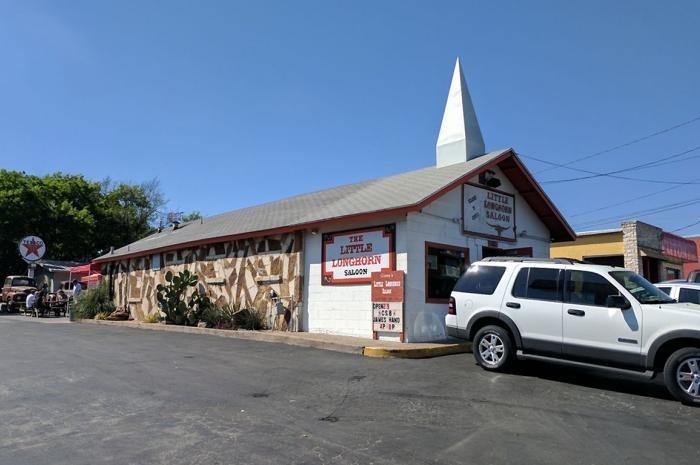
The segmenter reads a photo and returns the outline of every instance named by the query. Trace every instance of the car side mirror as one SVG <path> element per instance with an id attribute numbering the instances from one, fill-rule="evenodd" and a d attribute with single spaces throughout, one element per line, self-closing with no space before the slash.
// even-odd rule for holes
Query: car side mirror
<path id="1" fill-rule="evenodd" d="M 619 295 L 609 295 L 606 300 L 606 306 L 610 308 L 619 308 L 622 310 L 630 309 L 631 305 L 627 299 L 623 296 Z"/>

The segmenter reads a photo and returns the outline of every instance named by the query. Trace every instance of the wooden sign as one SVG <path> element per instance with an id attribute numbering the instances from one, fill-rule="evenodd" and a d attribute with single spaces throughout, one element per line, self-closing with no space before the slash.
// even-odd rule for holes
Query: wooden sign
<path id="1" fill-rule="evenodd" d="M 372 311 L 373 315 L 373 331 L 376 337 L 376 332 L 389 332 L 400 333 L 403 341 L 404 323 L 404 313 L 403 309 L 404 295 L 404 271 L 372 272 L 371 279 Z"/>

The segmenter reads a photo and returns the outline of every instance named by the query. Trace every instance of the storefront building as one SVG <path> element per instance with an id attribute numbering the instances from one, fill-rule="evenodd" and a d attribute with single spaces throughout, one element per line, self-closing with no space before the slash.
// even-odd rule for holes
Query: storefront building
<path id="1" fill-rule="evenodd" d="M 484 144 L 459 62 L 455 69 L 436 149 L 436 165 L 424 169 L 294 197 L 171 227 L 96 259 L 113 286 L 116 306 L 128 308 L 134 318 L 141 319 L 156 310 L 154 291 L 167 270 L 178 271 L 188 269 L 200 276 L 200 284 L 218 304 L 235 302 L 268 314 L 273 329 L 318 332 L 417 342 L 445 338 L 444 318 L 450 291 L 468 264 L 487 256 L 504 255 L 549 256 L 550 242 L 575 240 L 575 234 L 511 148 L 485 153 Z"/>
<path id="2" fill-rule="evenodd" d="M 576 241 L 556 243 L 551 245 L 551 256 L 572 258 L 606 265 L 623 267 L 635 271 L 654 283 L 667 280 L 684 278 L 684 264 L 698 261 L 698 249 L 694 241 L 666 232 L 655 226 L 638 221 L 628 221 L 623 223 L 621 228 L 598 231 L 578 232 Z"/>
<path id="3" fill-rule="evenodd" d="M 696 258 L 696 261 L 691 261 L 684 263 L 683 276 L 687 278 L 692 271 L 700 270 L 700 258 Z M 698 251 L 700 256 L 700 236 L 690 236 L 685 238 L 694 242 Z"/>

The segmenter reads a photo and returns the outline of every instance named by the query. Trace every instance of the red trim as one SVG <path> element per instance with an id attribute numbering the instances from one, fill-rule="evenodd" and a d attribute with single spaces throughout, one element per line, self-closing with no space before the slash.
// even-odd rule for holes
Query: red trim
<path id="1" fill-rule="evenodd" d="M 429 272 L 428 267 L 429 262 L 428 259 L 428 248 L 434 248 L 451 250 L 465 253 L 465 259 L 464 263 L 467 268 L 470 263 L 470 252 L 468 248 L 459 246 L 430 242 L 426 241 L 424 251 L 424 293 L 425 303 L 441 304 L 449 302 L 449 297 L 445 298 L 432 298 L 428 297 L 428 276 Z"/>
<path id="2" fill-rule="evenodd" d="M 515 203 L 515 195 L 510 193 L 476 183 L 467 182 L 462 184 L 462 194 L 461 198 L 462 208 L 462 233 L 466 235 L 476 236 L 504 242 L 517 242 L 517 221 Z M 466 221 L 464 213 L 464 205 L 465 201 L 464 194 L 464 187 L 466 185 L 492 191 L 512 198 L 513 214 L 513 232 L 514 238 L 506 238 L 501 236 L 486 234 L 470 231 L 466 229 Z"/>
<path id="3" fill-rule="evenodd" d="M 395 223 L 388 225 L 382 225 L 373 227 L 332 232 L 328 233 L 323 233 L 322 238 L 322 266 L 321 285 L 328 285 L 361 284 L 371 283 L 371 274 L 367 277 L 352 278 L 339 280 L 333 278 L 333 273 L 326 270 L 326 243 L 334 243 L 336 236 L 353 234 L 367 232 L 372 232 L 381 231 L 383 237 L 389 237 L 389 268 L 383 268 L 379 271 L 394 271 L 396 267 L 395 248 Z M 392 228 L 394 232 L 387 232 L 387 228 Z M 326 242 L 325 237 L 329 237 L 330 241 Z"/>
<path id="4" fill-rule="evenodd" d="M 462 176 L 441 189 L 413 205 L 402 207 L 339 217 L 282 227 L 203 239 L 181 243 L 113 257 L 101 257 L 94 260 L 95 263 L 105 263 L 158 253 L 204 245 L 263 236 L 268 236 L 338 224 L 382 218 L 391 215 L 402 215 L 411 212 L 419 211 L 432 202 L 454 189 L 467 180 L 506 161 L 512 160 L 516 167 L 523 171 L 526 180 L 541 197 L 545 204 L 555 214 L 555 219 L 564 230 L 564 234 L 559 235 L 558 240 L 563 241 L 572 241 L 577 237 L 571 228 L 547 196 L 536 182 L 531 174 L 524 166 L 512 149 L 508 149 L 485 165 Z M 516 189 L 522 193 L 526 189 L 519 189 L 516 184 Z M 505 174 L 513 183 L 513 177 Z M 527 201 L 531 206 L 534 203 Z"/>

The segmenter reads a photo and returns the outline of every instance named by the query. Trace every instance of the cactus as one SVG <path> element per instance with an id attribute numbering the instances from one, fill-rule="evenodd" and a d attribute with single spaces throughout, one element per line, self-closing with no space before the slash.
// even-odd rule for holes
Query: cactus
<path id="1" fill-rule="evenodd" d="M 195 291 L 196 298 L 191 298 L 187 302 L 185 295 L 188 287 L 196 286 L 198 279 L 197 275 L 192 274 L 188 269 L 175 276 L 171 271 L 166 272 L 165 279 L 168 284 L 164 285 L 160 284 L 156 287 L 157 294 L 156 295 L 159 305 L 165 316 L 166 322 L 177 325 L 192 324 L 196 324 L 198 321 L 191 322 L 197 316 L 200 298 L 199 293 Z"/>

